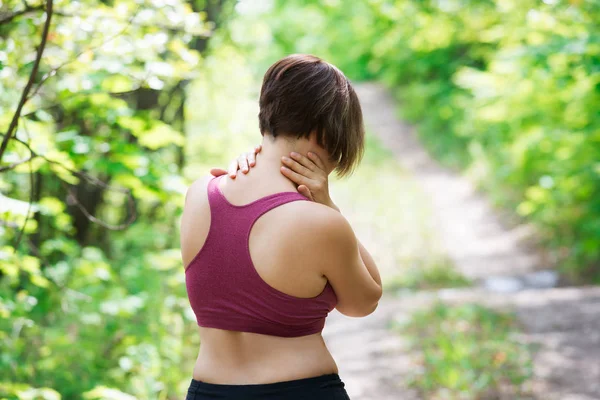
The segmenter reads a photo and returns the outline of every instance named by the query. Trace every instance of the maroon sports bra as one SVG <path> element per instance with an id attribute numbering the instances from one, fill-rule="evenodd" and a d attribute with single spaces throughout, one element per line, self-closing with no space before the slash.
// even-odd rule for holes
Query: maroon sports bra
<path id="1" fill-rule="evenodd" d="M 208 185 L 208 197 L 211 214 L 210 228 L 204 245 L 191 262 L 185 272 L 187 294 L 199 326 L 285 337 L 294 337 L 312 334 L 322 331 L 327 316 L 337 303 L 335 292 L 328 281 L 321 294 L 311 298 L 301 298 L 289 295 L 274 288 L 262 279 L 256 270 L 250 256 L 248 241 L 252 227 L 258 218 L 268 211 L 286 203 L 308 199 L 296 192 L 281 192 L 267 196 L 242 206 L 233 205 L 225 198 L 218 186 L 219 178 L 212 178 Z"/>

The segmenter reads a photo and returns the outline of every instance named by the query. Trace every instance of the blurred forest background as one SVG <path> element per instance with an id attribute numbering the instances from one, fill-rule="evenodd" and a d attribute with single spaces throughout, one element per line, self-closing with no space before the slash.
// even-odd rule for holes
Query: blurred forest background
<path id="1" fill-rule="evenodd" d="M 389 87 L 398 96 L 402 118 L 414 124 L 427 150 L 450 169 L 468 172 L 496 203 L 537 228 L 540 240 L 560 269 L 562 276 L 576 283 L 600 283 L 600 2 L 596 0 L 270 0 L 0 0 L 0 397 L 12 399 L 177 399 L 186 391 L 199 344 L 195 322 L 187 300 L 179 249 L 178 226 L 187 185 L 259 142 L 257 93 L 263 73 L 270 64 L 288 53 L 313 53 L 337 65 L 354 81 L 377 80 Z M 390 193 L 415 189 L 379 142 L 370 136 L 366 159 L 354 178 L 334 184 L 340 207 L 352 208 L 355 226 L 371 222 L 367 235 L 386 274 L 409 286 L 426 285 L 415 271 L 428 264 L 445 265 L 431 238 L 427 210 L 421 201 L 398 205 Z"/>

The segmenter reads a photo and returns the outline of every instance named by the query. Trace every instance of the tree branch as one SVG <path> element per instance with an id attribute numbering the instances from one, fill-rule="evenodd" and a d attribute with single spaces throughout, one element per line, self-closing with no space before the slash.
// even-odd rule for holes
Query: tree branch
<path id="1" fill-rule="evenodd" d="M 173 25 L 169 25 L 158 23 L 147 23 L 135 22 L 130 21 L 129 23 L 134 26 L 142 28 L 157 28 L 161 30 L 168 31 L 173 34 L 188 34 L 194 37 L 207 38 L 211 36 L 211 33 L 200 33 L 186 30 L 178 26 Z M 75 14 L 67 13 L 60 11 L 56 11 L 54 15 L 67 18 L 73 18 L 77 17 L 84 18 L 88 18 L 92 16 L 97 19 L 107 19 L 112 21 L 116 19 L 112 16 L 105 15 L 83 14 Z M 121 20 L 118 22 L 126 22 Z"/>
<path id="2" fill-rule="evenodd" d="M 59 65 L 53 68 L 43 76 L 40 82 L 36 86 L 32 93 L 27 100 L 31 99 L 37 94 L 44 83 L 50 78 L 56 75 L 58 71 L 67 65 L 77 60 L 81 56 L 85 53 L 89 52 L 93 52 L 118 37 L 124 34 L 130 27 L 138 13 L 140 9 L 140 5 L 128 20 L 126 26 L 120 31 L 116 34 L 110 37 L 103 42 L 96 46 L 92 46 L 86 49 L 79 52 L 76 56 L 69 60 L 65 61 Z M 1 152 L 0 154 L 0 161 L 1 159 Z"/>
<path id="3" fill-rule="evenodd" d="M 35 189 L 33 171 L 31 161 L 35 156 L 31 147 L 29 147 L 30 151 L 29 166 L 30 190 L 29 203 L 27 212 L 25 216 L 25 220 L 18 234 L 12 249 L 16 253 L 26 228 L 28 222 L 30 218 L 31 210 L 33 205 L 35 194 Z M 24 128 L 27 135 L 28 142 L 31 142 L 31 137 L 25 123 Z"/>
<path id="4" fill-rule="evenodd" d="M 0 25 L 7 24 L 11 22 L 16 18 L 23 15 L 36 11 L 43 10 L 45 6 L 41 5 L 32 7 L 32 6 L 27 5 L 23 10 L 10 14 L 1 18 L 0 19 Z"/>
<path id="5" fill-rule="evenodd" d="M 28 209 L 25 216 L 25 220 L 22 225 L 17 236 L 13 245 L 13 249 L 14 253 L 16 253 L 19 245 L 23 236 L 28 222 L 30 218 L 31 212 L 33 205 L 33 201 L 35 193 L 35 186 L 34 182 L 33 169 L 30 161 L 29 166 L 30 190 L 29 202 Z"/>
<path id="6" fill-rule="evenodd" d="M 136 214 L 135 203 L 133 197 L 129 191 L 126 192 L 128 202 L 129 216 L 127 220 L 123 223 L 118 225 L 113 225 L 103 221 L 94 216 L 82 205 L 74 191 L 67 184 L 63 182 L 63 185 L 69 194 L 67 199 L 70 204 L 74 204 L 88 220 L 110 230 L 123 230 L 130 226 L 136 220 Z M 112 187 L 103 183 L 103 186 L 109 190 L 122 191 L 117 188 Z"/>
<path id="7" fill-rule="evenodd" d="M 29 93 L 32 87 L 40 66 L 42 56 L 46 46 L 52 18 L 53 8 L 53 0 L 47 0 L 46 7 L 46 19 L 43 30 L 41 41 L 38 47 L 36 58 L 28 81 L 24 89 L 12 120 L 6 133 L 0 145 L 0 163 L 6 150 L 9 141 L 13 135 L 18 125 L 18 122 L 23 108 L 28 99 Z"/>
<path id="8" fill-rule="evenodd" d="M 60 106 L 66 101 L 82 96 L 97 94 L 107 94 L 118 98 L 127 96 L 136 92 L 142 88 L 141 84 L 139 86 L 131 90 L 126 91 L 122 92 L 109 92 L 101 90 L 81 91 L 73 93 L 70 95 L 63 98 L 57 103 L 51 104 L 45 107 L 41 107 L 26 114 L 22 115 L 23 118 L 28 118 L 32 116 L 37 112 L 43 110 L 50 110 Z M 29 97 L 32 98 L 33 94 Z"/>
<path id="9" fill-rule="evenodd" d="M 29 150 L 31 154 L 37 157 L 38 156 L 39 156 L 31 147 L 28 143 L 16 137 L 12 137 L 11 139 L 18 142 L 23 145 Z M 2 135 L 1 133 L 0 135 Z"/>
<path id="10" fill-rule="evenodd" d="M 57 161 L 50 159 L 43 155 L 36 153 L 26 141 L 13 137 L 12 139 L 24 145 L 31 153 L 31 158 L 39 157 L 43 159 L 47 162 L 58 166 L 75 176 L 85 180 L 93 185 L 100 187 L 107 190 L 114 191 L 124 194 L 127 198 L 128 218 L 124 223 L 117 225 L 113 225 L 105 222 L 92 215 L 81 203 L 71 187 L 61 180 L 62 183 L 69 194 L 67 200 L 76 206 L 84 215 L 88 220 L 110 230 L 122 230 L 128 227 L 136 220 L 137 216 L 134 197 L 129 189 L 113 186 L 106 183 L 97 178 L 82 172 L 74 170 Z"/>
<path id="11" fill-rule="evenodd" d="M 3 167 L 0 167 L 0 173 L 13 169 L 20 165 L 24 164 L 31 161 L 32 160 L 38 156 L 33 154 L 28 158 Z"/>

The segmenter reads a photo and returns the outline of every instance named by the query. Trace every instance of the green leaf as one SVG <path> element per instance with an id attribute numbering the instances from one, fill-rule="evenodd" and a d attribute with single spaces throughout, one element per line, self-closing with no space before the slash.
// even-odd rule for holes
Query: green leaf
<path id="1" fill-rule="evenodd" d="M 65 209 L 65 204 L 61 201 L 54 197 L 43 197 L 38 203 L 40 213 L 46 215 L 50 215 L 54 216 L 62 213 Z"/>
<path id="2" fill-rule="evenodd" d="M 125 116 L 121 116 L 117 118 L 117 123 L 124 128 L 129 129 L 136 137 L 146 128 L 147 124 L 147 120 L 140 117 Z"/>
<path id="3" fill-rule="evenodd" d="M 118 93 L 130 91 L 134 89 L 135 87 L 134 83 L 131 78 L 126 77 L 122 75 L 111 75 L 111 76 L 104 78 L 101 85 L 102 89 L 108 92 L 114 93 Z"/>
<path id="4" fill-rule="evenodd" d="M 180 132 L 161 122 L 155 122 L 151 129 L 142 133 L 138 136 L 140 140 L 140 144 L 153 150 L 161 148 L 171 144 L 175 144 L 181 147 L 185 142 L 185 138 Z"/>
<path id="5" fill-rule="evenodd" d="M 133 396 L 119 390 L 111 388 L 104 386 L 98 386 L 93 389 L 84 393 L 83 392 L 83 397 L 88 400 L 136 400 L 136 397 Z"/>
<path id="6" fill-rule="evenodd" d="M 146 259 L 150 266 L 155 269 L 163 271 L 166 270 L 170 270 L 182 267 L 181 254 L 179 249 L 170 249 L 157 253 L 146 254 Z"/>
<path id="7" fill-rule="evenodd" d="M 50 281 L 44 277 L 40 275 L 30 275 L 30 280 L 34 285 L 45 288 L 49 287 L 50 283 Z"/>

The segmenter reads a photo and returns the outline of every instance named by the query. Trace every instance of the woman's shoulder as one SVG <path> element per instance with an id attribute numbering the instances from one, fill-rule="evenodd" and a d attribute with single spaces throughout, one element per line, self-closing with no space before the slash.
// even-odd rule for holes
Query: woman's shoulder
<path id="1" fill-rule="evenodd" d="M 209 203 L 207 190 L 208 184 L 212 178 L 212 176 L 204 176 L 194 181 L 188 188 L 186 192 L 183 213 L 183 220 L 189 220 L 196 221 L 204 219 L 209 216 Z"/>
<path id="2" fill-rule="evenodd" d="M 295 201 L 285 211 L 285 216 L 281 214 L 277 217 L 279 235 L 277 241 L 280 246 L 283 254 L 294 254 L 294 260 L 298 265 L 309 266 L 321 274 L 325 274 L 333 265 L 337 265 L 341 255 L 347 253 L 349 249 L 356 247 L 356 238 L 350 224 L 340 212 L 324 205 L 308 201 Z"/>
<path id="3" fill-rule="evenodd" d="M 349 223 L 343 215 L 338 211 L 322 204 L 310 201 L 296 201 L 287 211 L 290 217 L 289 222 L 293 223 L 294 231 L 298 233 L 300 238 L 312 244 L 317 243 L 331 245 L 337 243 L 343 244 L 348 240 L 354 239 L 354 233 Z"/>
<path id="4" fill-rule="evenodd" d="M 198 178 L 187 188 L 185 199 L 186 199 L 186 205 L 189 200 L 198 200 L 207 198 L 207 189 L 208 183 L 215 177 L 209 175 Z"/>

